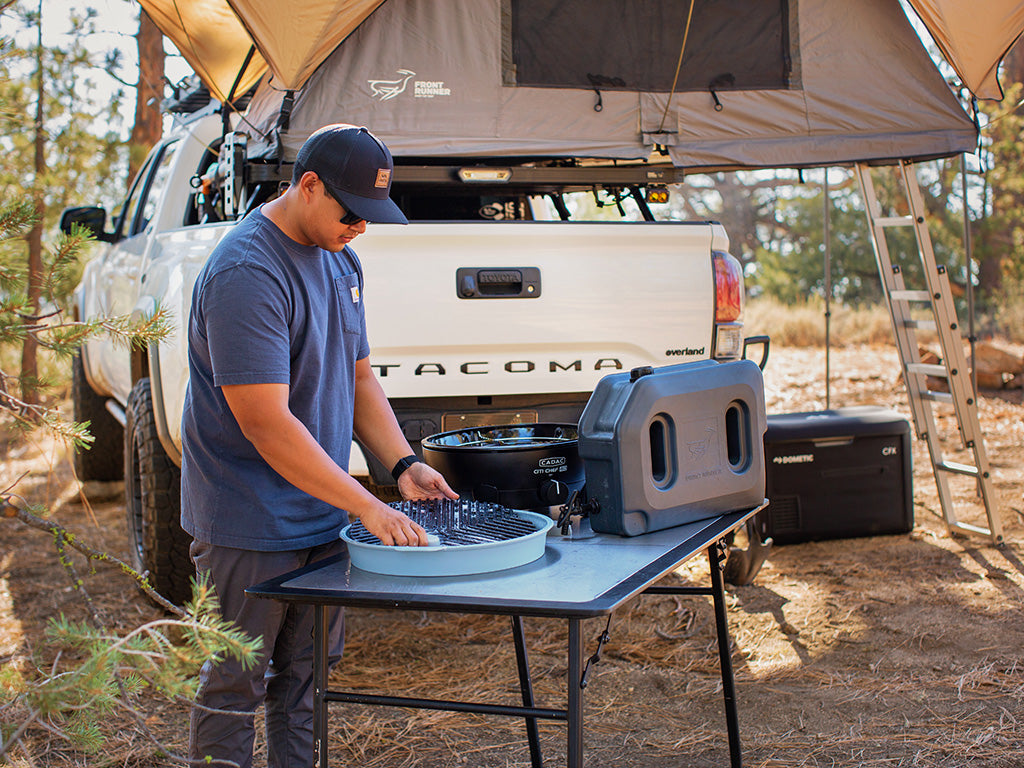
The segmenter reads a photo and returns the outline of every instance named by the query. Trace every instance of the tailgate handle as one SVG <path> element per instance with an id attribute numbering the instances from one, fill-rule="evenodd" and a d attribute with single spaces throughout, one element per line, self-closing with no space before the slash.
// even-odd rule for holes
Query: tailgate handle
<path id="1" fill-rule="evenodd" d="M 538 298 L 541 293 L 540 269 L 536 267 L 482 268 L 463 268 L 456 269 L 456 289 L 459 299 L 528 298 Z"/>

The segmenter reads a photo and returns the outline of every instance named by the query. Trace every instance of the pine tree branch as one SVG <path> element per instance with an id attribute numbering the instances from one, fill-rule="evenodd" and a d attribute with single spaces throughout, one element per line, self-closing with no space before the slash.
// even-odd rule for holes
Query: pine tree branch
<path id="1" fill-rule="evenodd" d="M 64 536 L 54 533 L 54 541 L 60 563 L 68 574 L 74 588 L 82 597 L 94 625 L 98 628 L 103 628 L 104 624 L 99 615 L 94 602 L 83 581 L 79 575 L 73 561 L 67 555 L 66 546 L 67 542 Z"/>
<path id="2" fill-rule="evenodd" d="M 27 525 L 50 534 L 60 546 L 67 545 L 84 554 L 91 561 L 104 562 L 114 566 L 133 579 L 147 595 L 165 609 L 183 618 L 188 615 L 182 608 L 169 601 L 152 588 L 146 574 L 141 574 L 128 564 L 113 556 L 94 549 L 83 543 L 79 539 L 60 524 L 41 518 L 29 511 L 28 506 L 21 497 L 5 491 L 0 494 L 0 513 L 5 517 L 18 519 Z M 25 507 L 17 506 L 11 502 L 13 498 L 19 500 Z M 73 582 L 73 586 L 78 590 L 79 586 Z"/>
<path id="3" fill-rule="evenodd" d="M 12 394 L 7 385 L 8 380 L 19 384 L 19 378 L 0 371 L 0 408 L 10 413 L 17 422 L 26 427 L 44 426 L 57 436 L 69 442 L 78 449 L 89 447 L 94 440 L 93 436 L 89 433 L 85 424 L 65 421 L 57 408 L 49 408 L 40 404 L 28 403 Z"/>

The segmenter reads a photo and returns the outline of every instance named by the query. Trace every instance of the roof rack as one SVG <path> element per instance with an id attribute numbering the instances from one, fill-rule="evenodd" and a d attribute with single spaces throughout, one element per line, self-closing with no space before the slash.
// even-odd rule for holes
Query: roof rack
<path id="1" fill-rule="evenodd" d="M 164 112 L 179 114 L 192 114 L 207 106 L 211 101 L 211 96 L 207 87 L 203 85 L 198 75 L 193 74 L 182 79 L 176 84 L 171 85 L 172 95 L 162 101 L 161 107 Z"/>

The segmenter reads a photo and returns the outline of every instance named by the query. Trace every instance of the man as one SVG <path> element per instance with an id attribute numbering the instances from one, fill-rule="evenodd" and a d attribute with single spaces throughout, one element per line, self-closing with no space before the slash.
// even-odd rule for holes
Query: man
<path id="1" fill-rule="evenodd" d="M 252 715 L 224 715 L 210 710 L 251 712 L 264 702 L 270 768 L 298 768 L 312 763 L 312 608 L 244 597 L 245 587 L 339 552 L 339 529 L 354 515 L 386 545 L 426 545 L 423 528 L 367 492 L 347 471 L 353 432 L 394 474 L 404 498 L 457 497 L 440 475 L 415 458 L 369 365 L 360 264 L 348 244 L 366 229 L 367 222 L 408 223 L 389 195 L 393 162 L 387 147 L 364 128 L 333 124 L 314 133 L 299 151 L 289 189 L 239 222 L 217 246 L 195 284 L 189 326 L 190 379 L 183 417 L 182 526 L 195 539 L 190 552 L 198 573 L 208 574 L 217 591 L 223 615 L 265 642 L 260 664 L 247 671 L 234 659 L 205 663 L 190 729 L 190 760 L 201 765 L 207 756 L 251 767 L 254 731 Z M 331 618 L 331 663 L 340 659 L 342 642 L 341 611 Z"/>

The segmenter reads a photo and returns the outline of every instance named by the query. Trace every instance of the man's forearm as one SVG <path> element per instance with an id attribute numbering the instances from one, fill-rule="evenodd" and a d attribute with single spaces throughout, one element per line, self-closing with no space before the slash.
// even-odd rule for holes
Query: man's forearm
<path id="1" fill-rule="evenodd" d="M 367 361 L 359 361 L 366 365 L 362 369 L 357 362 L 355 390 L 354 432 L 362 444 L 366 446 L 381 463 L 389 469 L 401 458 L 413 452 L 376 377 L 372 372 Z"/>

